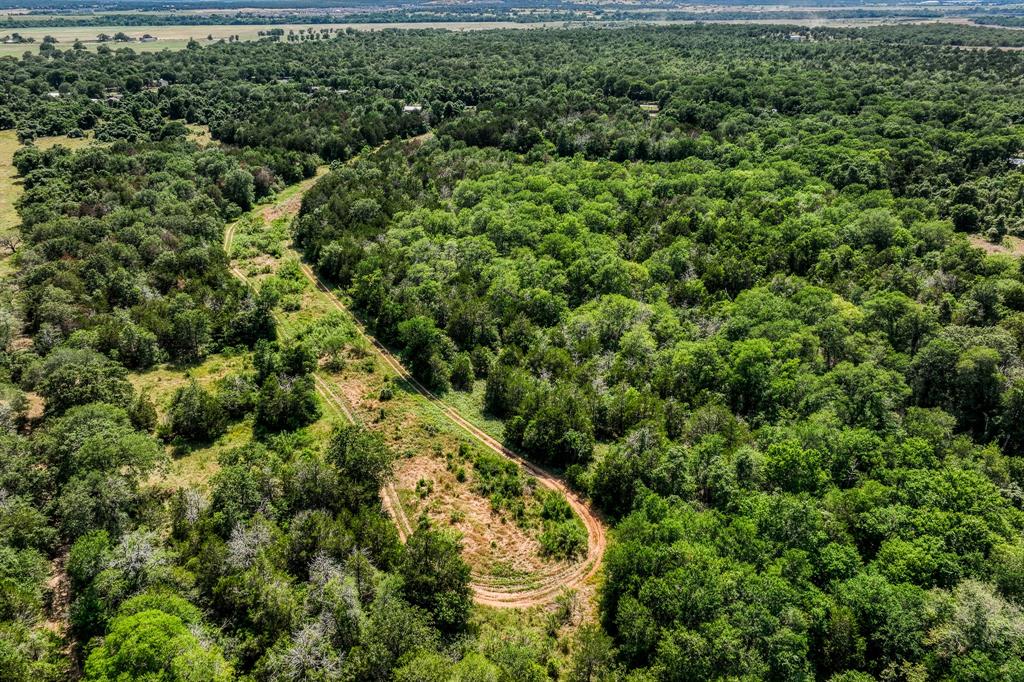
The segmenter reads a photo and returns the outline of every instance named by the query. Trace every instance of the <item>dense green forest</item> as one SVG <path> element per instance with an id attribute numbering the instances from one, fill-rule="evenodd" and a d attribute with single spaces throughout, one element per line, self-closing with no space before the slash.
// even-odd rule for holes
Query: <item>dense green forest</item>
<path id="1" fill-rule="evenodd" d="M 1024 680 L 1024 270 L 1014 252 L 1024 234 L 1024 183 L 1015 161 L 1024 156 L 1024 56 L 1012 51 L 954 49 L 945 43 L 990 44 L 993 32 L 956 26 L 804 31 L 796 41 L 787 27 L 698 27 L 571 31 L 346 33 L 318 42 L 229 44 L 149 54 L 51 49 L 0 68 L 0 126 L 19 132 L 20 240 L 2 300 L 3 434 L 0 445 L 0 679 L 335 680 Z M 306 195 L 292 229 L 296 245 L 322 277 L 346 293 L 362 322 L 435 392 L 463 392 L 483 380 L 487 414 L 503 420 L 505 444 L 564 475 L 613 524 L 594 623 L 562 642 L 475 621 L 459 539 L 424 524 L 404 543 L 380 507 L 379 491 L 396 456 L 371 429 L 340 425 L 321 443 L 304 427 L 320 416 L 310 377 L 321 359 L 308 345 L 277 339 L 274 291 L 253 292 L 231 278 L 221 246 L 225 224 L 286 186 L 313 175 L 321 162 L 332 166 Z M 224 453 L 209 490 L 160 496 L 145 485 L 175 448 L 211 438 L 239 419 L 254 420 L 254 440 Z M 215 353 L 252 353 L 252 367 L 209 391 L 193 382 L 182 385 L 165 420 L 125 376 L 163 362 L 186 368 Z M 68 634 L 62 640 L 51 627 L 54 563 L 69 577 Z M 35 148 L 33 138 L 53 134 L 90 135 L 98 142 L 77 151 Z M 208 125 L 218 146 L 189 142 L 184 122 Z M 432 131 L 420 146 L 402 141 Z"/>

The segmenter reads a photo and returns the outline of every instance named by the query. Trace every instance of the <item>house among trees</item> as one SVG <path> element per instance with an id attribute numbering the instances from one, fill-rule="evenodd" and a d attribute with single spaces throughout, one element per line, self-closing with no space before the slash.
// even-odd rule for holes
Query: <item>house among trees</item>
<path id="1" fill-rule="evenodd" d="M 649 118 L 656 118 L 660 111 L 660 106 L 658 102 L 655 102 L 641 102 L 638 107 L 647 114 Z"/>
<path id="2" fill-rule="evenodd" d="M 403 113 L 421 113 L 424 107 L 420 104 L 410 104 L 403 106 Z"/>

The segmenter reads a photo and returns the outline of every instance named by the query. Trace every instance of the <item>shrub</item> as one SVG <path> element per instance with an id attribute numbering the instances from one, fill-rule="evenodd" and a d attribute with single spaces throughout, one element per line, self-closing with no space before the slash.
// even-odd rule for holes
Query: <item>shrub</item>
<path id="1" fill-rule="evenodd" d="M 188 384 L 175 392 L 168 416 L 168 430 L 170 435 L 192 441 L 205 442 L 214 440 L 225 432 L 227 423 L 225 412 L 217 398 L 203 388 L 193 379 Z"/>
<path id="2" fill-rule="evenodd" d="M 544 531 L 539 538 L 543 555 L 557 559 L 570 560 L 585 553 L 587 546 L 587 537 L 585 529 L 576 519 L 559 522 L 546 522 Z"/>
<path id="3" fill-rule="evenodd" d="M 475 381 L 475 374 L 472 359 L 468 353 L 463 352 L 456 355 L 452 364 L 451 373 L 451 383 L 452 387 L 458 390 L 471 390 Z"/>

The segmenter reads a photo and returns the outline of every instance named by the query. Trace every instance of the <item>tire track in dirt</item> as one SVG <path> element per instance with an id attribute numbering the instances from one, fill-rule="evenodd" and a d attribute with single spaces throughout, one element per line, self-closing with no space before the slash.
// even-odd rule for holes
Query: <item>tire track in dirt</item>
<path id="1" fill-rule="evenodd" d="M 549 603 L 566 590 L 581 587 L 598 573 L 607 546 L 606 527 L 588 503 L 577 495 L 558 477 L 510 449 L 475 425 L 413 377 L 390 351 L 366 330 L 358 319 L 308 265 L 300 260 L 300 268 L 304 275 L 334 308 L 347 315 L 352 321 L 357 331 L 386 366 L 417 393 L 480 445 L 515 462 L 545 487 L 563 495 L 586 528 L 588 541 L 586 558 L 555 573 L 541 576 L 539 586 L 521 589 L 494 587 L 491 580 L 474 575 L 471 585 L 476 603 L 494 607 L 525 608 Z M 388 483 L 382 491 L 382 501 L 385 509 L 394 520 L 400 536 L 404 541 L 414 530 L 406 515 L 394 486 Z M 355 418 L 328 381 L 318 374 L 314 374 L 316 389 L 327 404 L 354 424 Z M 236 223 L 232 223 L 225 229 L 224 248 L 228 255 L 230 272 L 247 286 L 252 286 L 245 274 L 229 261 Z M 288 208 L 297 207 L 290 196 Z M 287 326 L 280 316 L 274 313 L 275 319 Z"/>
<path id="2" fill-rule="evenodd" d="M 394 520 L 401 540 L 405 542 L 414 530 L 402 506 L 397 489 L 389 481 L 382 490 L 382 504 L 386 513 Z M 343 398 L 339 396 L 319 373 L 313 373 L 315 389 L 326 405 L 353 425 L 357 423 L 355 417 L 347 407 Z M 248 278 L 233 262 L 230 257 L 237 222 L 233 222 L 225 230 L 224 249 L 229 259 L 229 272 L 247 286 L 253 288 Z M 292 332 L 292 325 L 281 315 L 272 311 L 272 315 L 280 327 Z M 281 205 L 263 208 L 262 213 L 265 219 L 270 211 Z M 292 197 L 285 201 L 297 208 Z"/>
<path id="3" fill-rule="evenodd" d="M 336 309 L 348 315 L 353 321 L 358 332 L 371 346 L 378 357 L 401 379 L 475 440 L 492 451 L 514 461 L 529 473 L 542 485 L 563 494 L 574 511 L 584 523 L 588 537 L 588 551 L 585 560 L 553 576 L 544 576 L 543 584 L 537 588 L 516 592 L 497 590 L 474 584 L 474 591 L 478 602 L 494 606 L 528 607 L 550 601 L 567 588 L 578 587 L 598 573 L 607 542 L 604 526 L 588 504 L 566 486 L 560 478 L 513 451 L 473 424 L 408 373 L 400 361 L 366 330 L 355 316 L 312 270 L 308 264 L 300 262 L 301 271 L 327 298 Z"/>
<path id="4" fill-rule="evenodd" d="M 392 483 L 388 482 L 382 489 L 382 503 L 386 512 L 395 522 L 401 540 L 405 542 L 414 530 L 408 518 L 400 501 L 397 490 Z M 343 400 L 327 380 L 317 373 L 313 374 L 317 391 L 328 405 L 334 408 L 335 412 L 342 415 L 351 424 L 357 424 L 356 419 Z"/>

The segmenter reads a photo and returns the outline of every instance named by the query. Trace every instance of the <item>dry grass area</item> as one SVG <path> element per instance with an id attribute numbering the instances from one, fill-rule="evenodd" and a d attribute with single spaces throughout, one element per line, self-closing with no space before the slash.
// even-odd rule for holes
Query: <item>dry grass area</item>
<path id="1" fill-rule="evenodd" d="M 279 218 L 291 218 L 298 214 L 304 194 L 329 170 L 326 166 L 320 166 L 315 175 L 281 191 L 274 198 L 273 203 L 263 207 L 261 211 L 264 220 L 269 222 Z"/>
<path id="2" fill-rule="evenodd" d="M 546 576 L 556 575 L 568 566 L 568 562 L 547 560 L 542 557 L 537 539 L 539 528 L 521 528 L 506 511 L 493 509 L 489 500 L 472 490 L 472 464 L 458 457 L 460 443 L 470 443 L 461 431 L 438 415 L 416 395 L 396 387 L 392 399 L 380 401 L 381 391 L 390 381 L 379 361 L 373 357 L 352 360 L 343 371 L 331 376 L 332 382 L 340 391 L 359 420 L 382 435 L 399 457 L 394 468 L 395 484 L 405 515 L 413 524 L 424 513 L 437 527 L 454 529 L 462 535 L 465 556 L 473 570 L 475 583 L 526 590 L 537 587 Z M 465 480 L 459 482 L 457 473 L 460 467 L 466 472 Z"/>
<path id="3" fill-rule="evenodd" d="M 1019 256 L 1024 256 L 1024 239 L 1008 235 L 1003 237 L 1001 243 L 993 243 L 981 235 L 973 234 L 968 236 L 970 243 L 974 246 L 982 249 L 989 254 L 995 254 Z"/>
<path id="4" fill-rule="evenodd" d="M 213 141 L 209 126 L 201 124 L 185 124 L 188 131 L 188 139 L 203 147 L 210 145 Z"/>
<path id="5" fill-rule="evenodd" d="M 262 24 L 120 26 L 103 26 L 23 28 L 16 31 L 26 38 L 35 38 L 35 43 L 0 44 L 0 56 L 19 57 L 26 52 L 36 54 L 44 37 L 48 35 L 57 39 L 57 49 L 69 49 L 77 39 L 90 51 L 102 44 L 113 50 L 127 48 L 137 52 L 184 49 L 191 39 L 203 45 L 212 44 L 236 35 L 239 41 L 259 40 L 261 33 L 273 28 L 296 33 L 310 29 L 317 33 L 323 28 L 341 32 L 350 29 L 361 31 L 375 31 L 391 29 L 443 29 L 459 31 L 486 30 L 505 28 L 527 29 L 563 26 L 563 22 L 522 23 L 496 21 L 488 22 L 403 22 L 370 24 L 366 23 L 283 24 L 266 25 Z M 134 39 L 129 42 L 97 42 L 98 34 L 112 35 L 122 32 Z M 146 33 L 158 39 L 151 42 L 139 42 Z M 0 32 L 0 36 L 8 34 L 10 30 Z"/>
<path id="6" fill-rule="evenodd" d="M 13 230 L 17 227 L 19 220 L 15 207 L 15 203 L 21 192 L 21 183 L 17 178 L 17 174 L 12 162 L 14 154 L 20 146 L 14 130 L 0 131 L 0 231 L 8 231 Z"/>
<path id="7" fill-rule="evenodd" d="M 465 555 L 476 575 L 485 579 L 489 583 L 508 583 L 531 588 L 538 586 L 532 577 L 547 568 L 539 558 L 540 546 L 533 536 L 519 527 L 504 514 L 493 511 L 488 501 L 472 492 L 467 484 L 459 482 L 442 458 L 429 454 L 422 454 L 397 461 L 395 468 L 395 485 L 404 508 L 411 519 L 416 519 L 425 514 L 435 527 L 454 529 L 461 534 Z"/>

